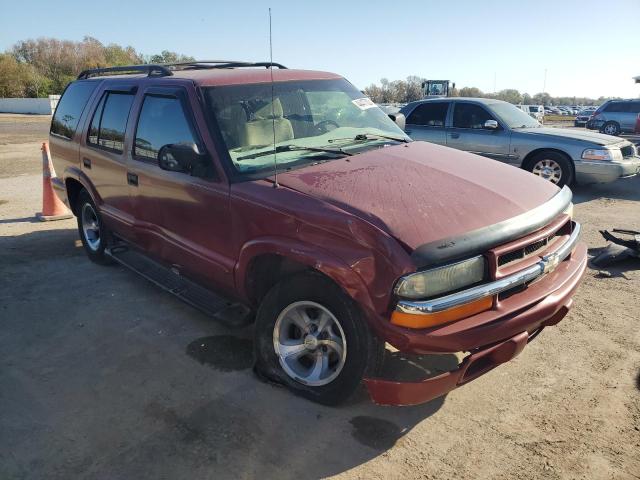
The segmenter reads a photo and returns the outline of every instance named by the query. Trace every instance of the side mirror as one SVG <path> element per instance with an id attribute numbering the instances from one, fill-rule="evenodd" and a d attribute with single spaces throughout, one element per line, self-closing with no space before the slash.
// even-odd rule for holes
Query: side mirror
<path id="1" fill-rule="evenodd" d="M 484 129 L 495 130 L 497 130 L 499 127 L 498 122 L 495 120 L 486 120 L 485 124 L 484 125 Z"/>
<path id="2" fill-rule="evenodd" d="M 406 119 L 404 115 L 404 114 L 398 112 L 398 113 L 394 114 L 390 114 L 388 115 L 390 119 L 394 121 L 398 127 L 404 131 L 405 129 L 406 123 Z"/>
<path id="3" fill-rule="evenodd" d="M 206 155 L 199 153 L 197 146 L 192 143 L 186 143 L 182 144 L 169 144 L 162 146 L 158 153 L 158 164 L 163 170 L 193 174 L 197 171 L 202 169 L 205 164 Z"/>

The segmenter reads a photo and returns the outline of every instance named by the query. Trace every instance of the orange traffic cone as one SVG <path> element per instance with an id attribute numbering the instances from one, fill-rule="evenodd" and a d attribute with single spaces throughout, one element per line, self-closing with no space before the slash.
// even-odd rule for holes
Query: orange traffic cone
<path id="1" fill-rule="evenodd" d="M 73 216 L 69 210 L 54 192 L 51 182 L 51 178 L 55 175 L 49 152 L 48 144 L 44 141 L 41 148 L 43 161 L 43 205 L 42 212 L 37 213 L 36 217 L 43 221 L 48 221 L 72 218 Z"/>

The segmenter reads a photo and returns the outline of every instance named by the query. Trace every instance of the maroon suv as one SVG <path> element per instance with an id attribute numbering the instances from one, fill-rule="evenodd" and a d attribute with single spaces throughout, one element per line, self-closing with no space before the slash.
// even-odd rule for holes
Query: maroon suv
<path id="1" fill-rule="evenodd" d="M 416 404 L 435 398 L 515 357 L 542 328 L 558 323 L 566 314 L 586 266 L 586 247 L 578 241 L 580 226 L 572 220 L 571 192 L 515 168 L 463 152 L 422 142 L 412 142 L 390 118 L 344 78 L 330 73 L 287 69 L 275 63 L 197 62 L 190 64 L 133 66 L 86 71 L 65 90 L 51 123 L 50 146 L 58 177 L 53 186 L 77 216 L 80 236 L 90 260 L 100 263 L 118 261 L 229 325 L 243 325 L 255 320 L 255 370 L 310 399 L 330 405 L 345 400 L 363 380 L 374 401 L 383 404 Z M 402 382 L 378 375 L 386 342 L 405 354 L 466 352 L 456 369 L 420 381 Z"/>

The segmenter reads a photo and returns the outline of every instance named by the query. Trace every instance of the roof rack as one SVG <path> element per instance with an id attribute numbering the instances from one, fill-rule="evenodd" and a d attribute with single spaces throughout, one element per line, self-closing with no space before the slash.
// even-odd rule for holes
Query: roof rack
<path id="1" fill-rule="evenodd" d="M 93 76 L 104 74 L 119 73 L 147 73 L 148 76 L 156 76 L 160 77 L 173 75 L 172 71 L 188 70 L 211 69 L 257 67 L 288 69 L 284 65 L 273 62 L 253 62 L 226 60 L 196 60 L 198 61 L 158 64 L 150 64 L 110 67 L 98 68 L 84 70 L 78 75 L 78 79 L 87 79 Z"/>
<path id="2" fill-rule="evenodd" d="M 84 70 L 78 75 L 77 79 L 87 79 L 91 77 L 105 73 L 111 73 L 120 72 L 133 73 L 138 72 L 147 73 L 148 76 L 169 76 L 173 75 L 170 69 L 163 65 L 159 64 L 145 64 L 143 65 L 138 65 L 122 66 L 98 68 Z"/>
<path id="3" fill-rule="evenodd" d="M 168 67 L 174 67 L 174 70 L 201 69 L 228 68 L 259 67 L 263 67 L 267 68 L 274 67 L 280 69 L 288 69 L 284 65 L 273 62 L 253 62 L 229 60 L 195 60 L 197 61 L 165 64 L 161 64 Z"/>

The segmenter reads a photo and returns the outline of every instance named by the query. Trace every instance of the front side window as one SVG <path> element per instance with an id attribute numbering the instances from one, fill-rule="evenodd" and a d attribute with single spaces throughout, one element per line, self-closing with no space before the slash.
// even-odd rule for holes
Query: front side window
<path id="1" fill-rule="evenodd" d="M 453 127 L 457 128 L 476 129 L 483 129 L 484 125 L 487 120 L 495 120 L 485 109 L 478 105 L 466 103 L 456 103 L 453 116 Z"/>
<path id="2" fill-rule="evenodd" d="M 418 105 L 411 113 L 407 119 L 406 124 L 435 127 L 444 127 L 449 104 L 448 102 L 429 102 Z"/>
<path id="3" fill-rule="evenodd" d="M 141 158 L 156 161 L 160 149 L 166 144 L 197 144 L 196 137 L 191 128 L 180 100 L 174 97 L 147 95 L 144 100 L 137 125 L 134 150 L 134 155 Z"/>
<path id="4" fill-rule="evenodd" d="M 88 137 L 88 143 L 94 145 L 117 152 L 122 153 L 124 148 L 124 140 L 127 122 L 132 103 L 135 95 L 112 92 L 105 92 L 93 116 L 90 127 Z"/>
<path id="5" fill-rule="evenodd" d="M 502 124 L 510 128 L 536 128 L 541 127 L 541 124 L 531 116 L 515 106 L 507 102 L 498 101 L 487 104 L 493 115 L 497 116 L 502 122 Z"/>
<path id="6" fill-rule="evenodd" d="M 342 79 L 283 82 L 268 83 L 207 87 L 203 88 L 207 111 L 213 116 L 222 136 L 236 176 L 247 178 L 264 178 L 272 173 L 275 159 L 282 170 L 303 167 L 310 164 L 342 157 L 341 151 L 355 154 L 373 148 L 379 148 L 392 141 L 411 141 L 398 126 L 381 110 L 350 83 Z"/>
<path id="7" fill-rule="evenodd" d="M 80 81 L 69 84 L 58 104 L 52 120 L 51 129 L 51 134 L 69 139 L 72 138 L 76 130 L 80 117 L 89 98 L 99 83 L 95 81 Z"/>

